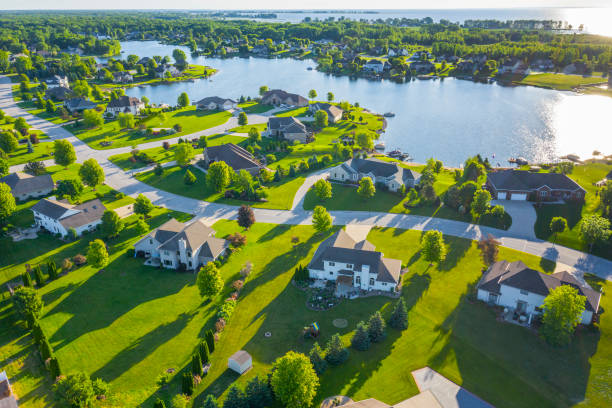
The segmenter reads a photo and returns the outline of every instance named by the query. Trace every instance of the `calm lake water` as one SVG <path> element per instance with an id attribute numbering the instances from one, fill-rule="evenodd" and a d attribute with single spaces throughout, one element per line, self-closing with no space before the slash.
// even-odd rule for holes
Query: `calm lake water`
<path id="1" fill-rule="evenodd" d="M 192 101 L 208 96 L 238 98 L 242 95 L 255 97 L 261 85 L 307 95 L 310 89 L 315 89 L 322 100 L 329 90 L 334 93 L 336 100 L 347 100 L 379 113 L 391 111 L 397 115 L 388 120 L 388 127 L 382 138 L 389 150 L 397 148 L 408 153 L 419 163 L 433 156 L 450 165 L 459 165 L 469 156 L 479 153 L 496 164 L 506 165 L 509 157 L 521 156 L 531 160 L 551 160 L 571 152 L 587 158 L 596 149 L 606 154 L 612 154 L 612 98 L 597 96 L 585 96 L 530 87 L 507 87 L 494 84 L 482 84 L 449 78 L 442 80 L 417 80 L 402 84 L 386 81 L 374 81 L 330 76 L 307 68 L 314 65 L 312 61 L 302 61 L 286 59 L 235 58 L 227 59 L 197 57 L 189 59 L 191 63 L 208 65 L 220 70 L 209 80 L 130 88 L 126 93 L 131 96 L 146 96 L 152 103 L 166 103 L 174 105 L 180 93 L 187 92 Z M 151 42 L 124 42 L 122 58 L 132 53 L 139 56 L 170 55 L 175 47 Z"/>

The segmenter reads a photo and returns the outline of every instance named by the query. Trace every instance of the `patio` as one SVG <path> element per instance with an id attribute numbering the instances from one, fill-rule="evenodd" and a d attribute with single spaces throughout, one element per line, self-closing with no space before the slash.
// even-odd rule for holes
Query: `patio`
<path id="1" fill-rule="evenodd" d="M 505 308 L 501 311 L 500 318 L 505 322 L 506 322 L 524 327 L 530 327 L 533 319 L 533 314 L 518 313 L 515 308 Z"/>

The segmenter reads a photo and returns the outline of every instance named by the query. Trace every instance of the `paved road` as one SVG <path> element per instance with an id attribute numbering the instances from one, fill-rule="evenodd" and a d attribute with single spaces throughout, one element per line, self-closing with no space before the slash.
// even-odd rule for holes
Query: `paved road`
<path id="1" fill-rule="evenodd" d="M 605 279 L 612 280 L 612 262 L 589 254 L 530 237 L 526 238 L 521 231 L 507 231 L 450 220 L 411 215 L 355 211 L 332 211 L 334 223 L 340 225 L 357 224 L 418 230 L 422 231 L 436 229 L 448 235 L 474 239 L 491 234 L 500 240 L 503 246 L 532 254 L 565 264 L 579 271 L 593 273 Z M 122 149 L 94 150 L 59 126 L 33 116 L 16 105 L 12 97 L 10 84 L 7 77 L 0 77 L 0 109 L 12 116 L 24 116 L 28 122 L 47 132 L 53 138 L 66 138 L 74 145 L 79 162 L 90 157 L 95 158 L 104 169 L 106 177 L 105 183 L 115 189 L 133 197 L 143 193 L 156 205 L 192 214 L 212 222 L 222 219 L 235 219 L 238 207 L 201 201 L 158 190 L 137 180 L 110 162 L 107 158 Z M 311 212 L 303 210 L 302 205 L 305 194 L 314 182 L 325 175 L 325 170 L 308 176 L 304 185 L 298 190 L 291 210 L 254 209 L 256 219 L 260 222 L 297 225 L 311 223 Z M 197 133 L 208 134 L 219 133 L 219 129 L 212 128 Z M 147 143 L 146 146 L 161 145 L 162 141 Z M 225 123 L 222 128 L 233 127 Z M 260 115 L 262 119 L 266 116 Z"/>

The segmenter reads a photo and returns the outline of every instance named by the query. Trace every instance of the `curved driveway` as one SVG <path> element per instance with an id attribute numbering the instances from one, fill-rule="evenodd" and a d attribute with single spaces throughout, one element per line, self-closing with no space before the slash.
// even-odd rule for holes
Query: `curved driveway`
<path id="1" fill-rule="evenodd" d="M 358 224 L 418 230 L 426 230 L 437 229 L 448 235 L 477 240 L 489 234 L 498 238 L 503 246 L 535 255 L 570 266 L 579 271 L 592 273 L 612 281 L 612 261 L 548 242 L 525 236 L 525 231 L 506 231 L 457 221 L 412 215 L 356 211 L 332 211 L 333 222 L 339 225 Z M 192 199 L 156 189 L 135 179 L 108 160 L 111 155 L 130 151 L 130 147 L 105 150 L 94 150 L 62 127 L 34 116 L 17 106 L 12 96 L 12 90 L 9 78 L 2 76 L 0 80 L 0 108 L 7 114 L 14 117 L 24 117 L 34 128 L 42 130 L 53 139 L 66 138 L 74 145 L 79 162 L 91 157 L 98 161 L 105 171 L 107 185 L 130 196 L 144 194 L 156 205 L 192 214 L 212 222 L 221 219 L 234 219 L 237 214 L 237 207 L 223 204 L 211 203 Z M 305 194 L 314 182 L 327 174 L 323 171 L 309 175 L 295 196 L 291 210 L 254 209 L 256 219 L 260 222 L 280 224 L 311 224 L 311 212 L 303 210 L 302 205 Z M 194 137 L 219 133 L 237 125 L 233 123 L 236 119 L 232 117 L 228 123 L 183 137 Z M 263 123 L 268 119 L 265 115 L 249 115 L 249 123 Z M 138 145 L 142 149 L 161 145 L 163 140 Z M 20 166 L 14 166 L 11 170 L 18 170 Z"/>

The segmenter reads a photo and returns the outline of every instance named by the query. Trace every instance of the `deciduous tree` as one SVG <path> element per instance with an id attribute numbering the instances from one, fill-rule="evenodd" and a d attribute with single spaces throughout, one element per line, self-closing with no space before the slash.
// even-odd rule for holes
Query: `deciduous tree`
<path id="1" fill-rule="evenodd" d="M 87 258 L 87 262 L 91 265 L 96 268 L 102 268 L 106 266 L 109 262 L 109 258 L 107 250 L 105 245 L 103 241 L 99 239 L 90 242 L 88 247 Z"/>
<path id="2" fill-rule="evenodd" d="M 239 226 L 243 228 L 248 229 L 255 223 L 255 216 L 253 211 L 250 206 L 242 205 L 238 211 L 238 217 L 237 221 Z"/>
<path id="3" fill-rule="evenodd" d="M 223 284 L 223 280 L 217 268 L 214 263 L 210 262 L 203 266 L 202 266 L 198 274 L 196 283 L 198 287 L 200 294 L 203 298 L 210 298 L 214 296 L 221 291 Z"/>
<path id="4" fill-rule="evenodd" d="M 548 342 L 555 345 L 564 345 L 570 342 L 571 336 L 576 326 L 581 320 L 581 316 L 585 309 L 586 296 L 579 295 L 578 290 L 568 285 L 563 285 L 551 290 L 549 294 L 544 300 L 542 307 L 544 311 L 542 322 L 541 333 Z"/>
<path id="5" fill-rule="evenodd" d="M 79 175 L 83 183 L 84 184 L 91 187 L 95 189 L 95 186 L 104 182 L 105 176 L 104 171 L 95 159 L 91 158 L 86 160 L 85 160 L 79 169 Z"/>
<path id="6" fill-rule="evenodd" d="M 72 145 L 69 141 L 64 139 L 60 140 L 56 140 L 54 143 L 54 160 L 56 164 L 66 167 L 70 165 L 76 161 L 76 154 L 74 149 Z"/>
<path id="7" fill-rule="evenodd" d="M 315 192 L 318 198 L 322 201 L 324 201 L 332 197 L 332 187 L 330 182 L 324 179 L 321 179 L 316 182 L 315 182 L 314 186 Z"/>
<path id="8" fill-rule="evenodd" d="M 17 209 L 16 204 L 14 196 L 12 194 L 10 186 L 6 183 L 0 182 L 0 225 L 5 225 L 6 221 L 13 213 Z"/>
<path id="9" fill-rule="evenodd" d="M 554 235 L 555 240 L 556 240 L 557 234 L 560 233 L 564 232 L 567 228 L 568 227 L 566 218 L 560 217 L 553 217 L 550 223 L 549 227 L 551 231 Z"/>
<path id="10" fill-rule="evenodd" d="M 323 206 L 316 206 L 314 209 L 312 218 L 313 222 L 313 226 L 317 232 L 321 233 L 331 228 L 332 224 L 332 217 Z"/>
<path id="11" fill-rule="evenodd" d="M 176 147 L 174 153 L 174 157 L 176 161 L 180 166 L 184 166 L 188 164 L 194 156 L 195 152 L 191 144 L 189 143 L 179 143 Z"/>
<path id="12" fill-rule="evenodd" d="M 123 230 L 125 226 L 123 222 L 115 211 L 111 210 L 105 210 L 102 216 L 101 230 L 104 236 L 109 237 L 115 237 Z"/>
<path id="13" fill-rule="evenodd" d="M 365 198 L 370 198 L 374 196 L 376 192 L 376 189 L 371 178 L 369 177 L 363 177 L 359 182 L 359 186 L 357 190 L 357 193 L 361 196 Z"/>
<path id="14" fill-rule="evenodd" d="M 587 215 L 582 220 L 580 224 L 580 234 L 584 241 L 589 244 L 589 251 L 591 251 L 594 244 L 608 239 L 611 233 L 610 228 L 610 221 L 598 215 Z"/>
<path id="15" fill-rule="evenodd" d="M 275 395 L 285 406 L 299 408 L 306 407 L 310 407 L 315 396 L 319 385 L 318 378 L 308 358 L 303 354 L 291 351 L 277 359 L 274 365 L 270 382 Z"/>
<path id="16" fill-rule="evenodd" d="M 134 205 L 134 213 L 142 215 L 146 217 L 153 209 L 154 207 L 150 200 L 145 196 L 141 194 L 139 194 L 136 199 Z"/>
<path id="17" fill-rule="evenodd" d="M 210 164 L 206 177 L 206 181 L 210 188 L 216 192 L 220 192 L 231 183 L 231 174 L 229 166 L 223 161 L 218 161 Z"/>
<path id="18" fill-rule="evenodd" d="M 430 263 L 430 265 L 434 263 L 440 263 L 445 259 L 446 255 L 446 247 L 444 243 L 443 236 L 441 232 L 436 230 L 432 230 L 426 232 L 423 236 L 421 242 L 421 252 L 424 260 Z"/>

